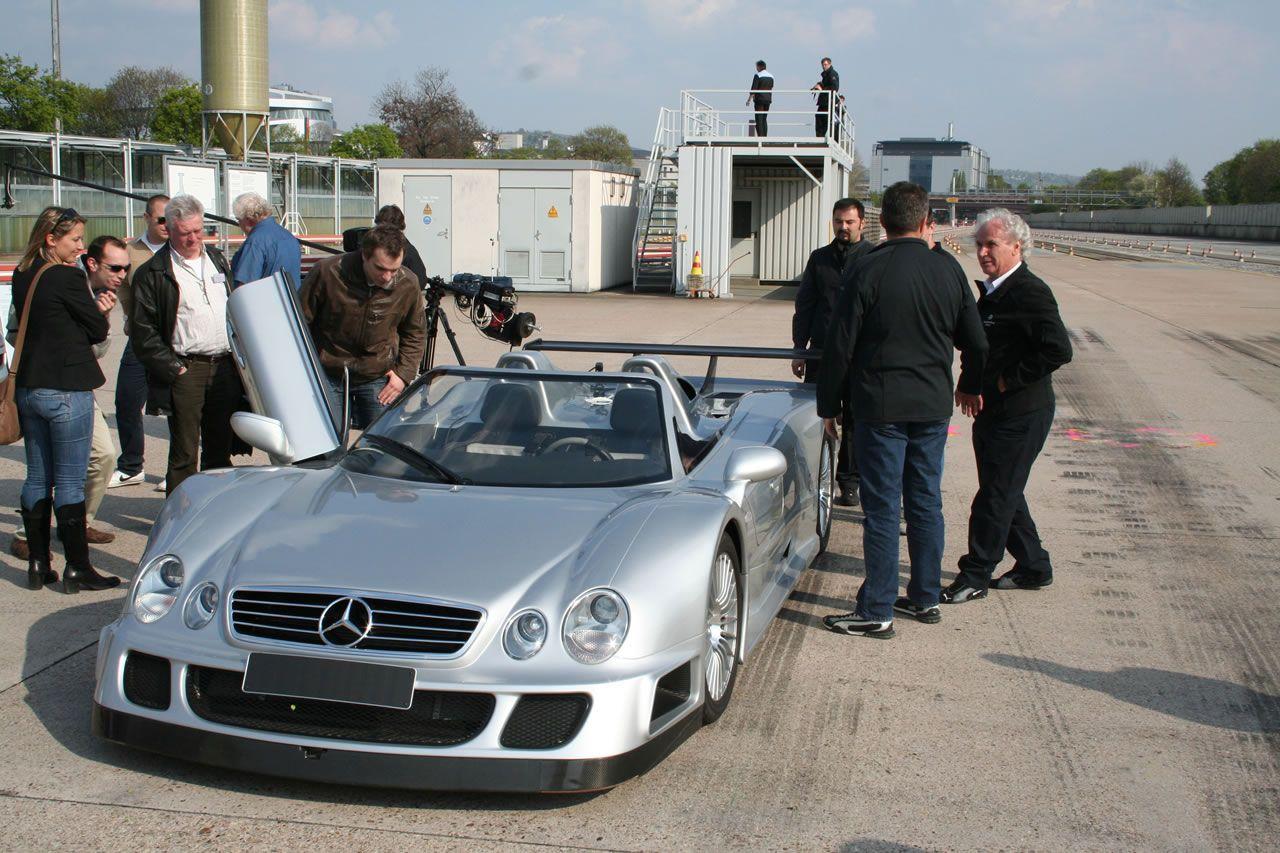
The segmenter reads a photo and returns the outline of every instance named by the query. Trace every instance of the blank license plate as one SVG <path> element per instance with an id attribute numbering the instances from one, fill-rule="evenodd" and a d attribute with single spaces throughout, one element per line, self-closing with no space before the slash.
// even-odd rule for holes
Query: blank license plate
<path id="1" fill-rule="evenodd" d="M 242 686 L 244 692 L 297 698 L 332 701 L 400 709 L 407 709 L 412 705 L 416 670 L 409 667 L 265 653 L 250 653 Z"/>

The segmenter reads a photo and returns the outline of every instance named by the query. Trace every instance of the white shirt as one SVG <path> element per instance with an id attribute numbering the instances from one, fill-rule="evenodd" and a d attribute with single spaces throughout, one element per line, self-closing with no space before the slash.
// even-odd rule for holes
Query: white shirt
<path id="1" fill-rule="evenodd" d="M 1021 261 L 1005 273 L 992 280 L 987 280 L 984 284 L 986 295 L 990 295 L 1010 276 L 1022 266 Z"/>
<path id="2" fill-rule="evenodd" d="M 179 300 L 172 346 L 177 355 L 199 355 L 216 356 L 228 353 L 230 348 L 226 328 L 227 283 L 224 275 L 219 272 L 203 251 L 198 258 L 189 260 L 181 257 L 176 251 L 171 251 L 173 272 L 179 286 Z"/>
<path id="3" fill-rule="evenodd" d="M 153 255 L 159 251 L 165 244 L 165 241 L 155 244 L 151 243 L 144 232 L 138 239 L 150 250 Z"/>

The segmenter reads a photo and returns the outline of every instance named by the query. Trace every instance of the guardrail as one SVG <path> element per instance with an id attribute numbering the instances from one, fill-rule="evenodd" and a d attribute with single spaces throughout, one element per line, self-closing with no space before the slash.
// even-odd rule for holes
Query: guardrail
<path id="1" fill-rule="evenodd" d="M 834 145 L 851 159 L 854 155 L 855 125 L 842 97 L 833 92 L 824 111 L 817 108 L 817 97 L 820 93 L 815 91 L 778 89 L 770 90 L 773 99 L 768 113 L 768 137 L 757 136 L 754 129 L 756 111 L 753 105 L 742 103 L 749 93 L 745 90 L 709 89 L 705 90 L 684 90 L 681 94 L 681 132 L 685 139 L 710 140 L 745 140 L 753 143 L 766 141 L 798 143 L 821 139 Z M 815 118 L 824 114 L 827 119 L 826 133 L 821 137 L 816 133 Z"/>

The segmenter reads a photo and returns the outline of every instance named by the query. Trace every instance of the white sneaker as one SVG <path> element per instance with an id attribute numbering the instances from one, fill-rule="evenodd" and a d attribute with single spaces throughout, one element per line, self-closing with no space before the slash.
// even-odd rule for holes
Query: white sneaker
<path id="1" fill-rule="evenodd" d="M 163 479 L 155 486 L 154 491 L 159 492 L 166 492 L 166 479 Z"/>
<path id="2" fill-rule="evenodd" d="M 127 475 L 119 470 L 114 471 L 107 484 L 107 488 L 115 488 L 145 483 L 145 472 L 141 471 L 133 475 Z"/>

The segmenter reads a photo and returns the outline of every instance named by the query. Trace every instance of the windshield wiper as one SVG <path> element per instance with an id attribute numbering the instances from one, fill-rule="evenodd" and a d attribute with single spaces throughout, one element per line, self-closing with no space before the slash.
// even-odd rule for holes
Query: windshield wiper
<path id="1" fill-rule="evenodd" d="M 380 434 L 364 433 L 362 439 L 417 470 L 434 476 L 446 483 L 456 485 L 469 485 L 471 481 L 460 476 L 448 468 L 424 455 L 410 446 L 389 437 Z"/>

